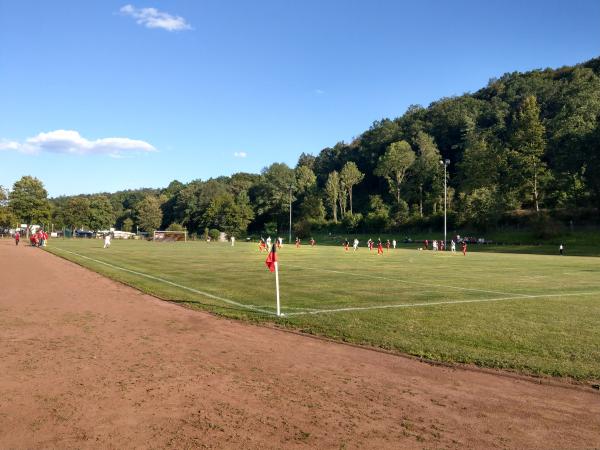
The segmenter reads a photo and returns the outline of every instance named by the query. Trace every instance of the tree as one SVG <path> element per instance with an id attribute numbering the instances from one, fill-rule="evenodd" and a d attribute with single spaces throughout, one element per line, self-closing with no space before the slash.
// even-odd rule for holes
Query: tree
<path id="1" fill-rule="evenodd" d="M 418 198 L 419 210 L 420 217 L 423 217 L 423 209 L 424 191 L 428 186 L 432 188 L 437 180 L 435 176 L 439 174 L 441 155 L 432 137 L 425 132 L 419 131 L 415 140 L 417 148 L 417 156 L 411 169 L 411 175 Z"/>
<path id="2" fill-rule="evenodd" d="M 337 204 L 340 191 L 340 183 L 338 171 L 334 171 L 330 173 L 326 183 L 325 188 L 327 199 L 332 211 L 332 215 L 334 223 L 337 223 Z"/>
<path id="3" fill-rule="evenodd" d="M 378 164 L 375 170 L 375 174 L 384 178 L 388 181 L 391 191 L 395 193 L 397 203 L 400 204 L 400 194 L 401 186 L 404 180 L 407 171 L 414 162 L 416 158 L 415 154 L 409 143 L 404 141 L 395 142 L 389 145 L 384 155 L 379 158 Z"/>
<path id="4" fill-rule="evenodd" d="M 323 222 L 325 219 L 325 210 L 322 199 L 316 194 L 312 194 L 305 197 L 305 198 L 300 206 L 300 215 L 301 219 L 309 219 L 318 222 Z"/>
<path id="5" fill-rule="evenodd" d="M 18 220 L 29 225 L 37 223 L 42 224 L 50 218 L 50 205 L 47 196 L 47 192 L 39 179 L 29 176 L 25 176 L 14 183 L 13 188 L 9 195 L 9 203 L 11 211 Z"/>
<path id="6" fill-rule="evenodd" d="M 255 216 L 249 204 L 248 196 L 244 193 L 241 193 L 236 200 L 230 193 L 213 199 L 204 213 L 203 218 L 203 222 L 206 227 L 216 228 L 230 235 L 238 235 L 246 232 L 248 225 Z"/>
<path id="7" fill-rule="evenodd" d="M 128 218 L 125 219 L 122 224 L 122 230 L 126 232 L 132 232 L 133 225 L 134 223 L 132 219 L 128 217 Z"/>
<path id="8" fill-rule="evenodd" d="M 98 230 L 107 229 L 114 225 L 115 216 L 110 202 L 106 196 L 101 195 L 93 197 L 92 198 L 89 203 L 89 213 L 88 224 L 91 230 Z"/>
<path id="9" fill-rule="evenodd" d="M 162 217 L 162 212 L 159 201 L 155 196 L 147 196 L 136 205 L 136 213 L 137 223 L 140 229 L 147 232 L 151 232 L 157 229 L 161 225 Z"/>
<path id="10" fill-rule="evenodd" d="M 350 210 L 350 214 L 354 213 L 353 212 L 353 205 L 352 190 L 353 186 L 360 183 L 364 179 L 364 174 L 361 172 L 359 170 L 355 163 L 350 161 L 345 164 L 340 173 L 340 185 L 345 189 L 347 193 L 349 198 Z"/>
<path id="11" fill-rule="evenodd" d="M 316 185 L 316 177 L 312 169 L 305 165 L 301 165 L 295 169 L 296 187 L 296 191 L 300 194 L 304 194 L 308 192 L 313 189 Z"/>
<path id="12" fill-rule="evenodd" d="M 523 179 L 532 193 L 535 210 L 539 212 L 539 186 L 538 186 L 540 175 L 545 171 L 545 166 L 542 161 L 545 149 L 545 129 L 540 120 L 540 110 L 535 96 L 531 95 L 525 98 L 521 106 L 515 115 L 511 139 L 512 151 L 519 173 L 518 177 Z"/>
<path id="13" fill-rule="evenodd" d="M 366 220 L 367 224 L 371 230 L 375 231 L 379 231 L 385 229 L 389 223 L 389 219 L 390 209 L 384 202 L 380 195 L 370 195 L 369 198 L 370 210 L 367 215 Z"/>
<path id="14" fill-rule="evenodd" d="M 72 230 L 89 227 L 90 209 L 90 202 L 87 197 L 80 196 L 69 198 L 66 204 L 62 209 L 59 215 L 63 224 Z"/>
<path id="15" fill-rule="evenodd" d="M 17 219 L 9 208 L 8 203 L 9 193 L 7 189 L 0 185 L 0 227 L 10 228 L 14 227 L 17 223 Z"/>

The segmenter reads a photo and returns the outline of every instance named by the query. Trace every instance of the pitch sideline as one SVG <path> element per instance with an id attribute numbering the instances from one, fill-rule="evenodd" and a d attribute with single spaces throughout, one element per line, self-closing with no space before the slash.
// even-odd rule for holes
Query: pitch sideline
<path id="1" fill-rule="evenodd" d="M 118 266 L 83 255 L 57 247 L 53 247 L 56 249 L 106 266 L 119 270 L 127 272 L 144 277 L 167 284 L 216 300 L 221 301 L 228 304 L 262 313 L 269 315 L 275 316 L 277 315 L 273 312 L 247 305 L 202 291 L 161 278 L 157 277 L 141 272 L 136 271 Z"/>
<path id="2" fill-rule="evenodd" d="M 536 295 L 530 295 L 526 297 L 520 296 L 493 298 L 464 300 L 420 303 L 406 304 L 381 305 L 360 307 L 349 307 L 334 309 L 324 309 L 313 311 L 295 312 L 287 313 L 286 316 L 315 315 L 328 313 L 345 312 L 383 309 L 404 308 L 430 306 L 456 304 L 475 303 L 516 300 L 533 300 L 543 298 L 574 296 L 596 295 L 600 294 L 600 292 L 583 292 L 579 293 L 552 294 Z"/>

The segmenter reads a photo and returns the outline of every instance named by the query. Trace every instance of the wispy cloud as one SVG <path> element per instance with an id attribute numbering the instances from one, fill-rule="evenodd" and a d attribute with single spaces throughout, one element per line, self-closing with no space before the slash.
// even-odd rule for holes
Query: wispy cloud
<path id="1" fill-rule="evenodd" d="M 81 136 L 77 131 L 69 130 L 57 130 L 53 131 L 40 133 L 36 136 L 28 138 L 23 142 L 4 140 L 0 140 L 0 150 L 12 151 L 16 151 L 27 154 L 52 153 L 85 155 L 96 154 L 106 155 L 117 158 L 121 157 L 125 154 L 131 154 L 151 152 L 157 151 L 155 147 L 144 141 L 120 137 L 110 137 L 93 140 L 89 140 Z"/>
<path id="2" fill-rule="evenodd" d="M 176 31 L 191 30 L 192 28 L 190 24 L 181 16 L 175 16 L 165 12 L 160 11 L 154 8 L 137 8 L 130 4 L 127 4 L 120 8 L 120 12 L 124 15 L 130 16 L 135 20 L 137 24 L 142 25 L 148 28 L 160 28 L 171 32 Z"/>
<path id="3" fill-rule="evenodd" d="M 247 153 L 242 151 L 240 152 L 234 152 L 234 157 L 239 158 L 245 158 L 247 157 Z"/>
<path id="4" fill-rule="evenodd" d="M 320 95 L 326 94 L 325 93 L 325 91 L 321 89 L 315 89 L 314 92 L 315 94 Z"/>

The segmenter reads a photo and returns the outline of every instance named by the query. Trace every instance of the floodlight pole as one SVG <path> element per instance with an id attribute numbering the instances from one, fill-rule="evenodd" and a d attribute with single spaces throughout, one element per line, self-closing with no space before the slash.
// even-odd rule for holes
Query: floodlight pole
<path id="1" fill-rule="evenodd" d="M 449 158 L 439 162 L 444 166 L 444 249 L 448 248 L 447 247 L 447 167 L 450 162 Z"/>
<path id="2" fill-rule="evenodd" d="M 288 243 L 291 244 L 292 234 L 292 185 L 290 185 L 289 200 L 289 239 Z"/>

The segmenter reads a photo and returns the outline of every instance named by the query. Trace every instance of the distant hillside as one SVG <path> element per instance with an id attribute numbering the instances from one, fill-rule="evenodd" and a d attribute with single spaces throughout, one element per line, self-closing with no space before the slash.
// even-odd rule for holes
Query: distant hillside
<path id="1" fill-rule="evenodd" d="M 579 216 L 596 217 L 600 197 L 600 57 L 575 66 L 504 74 L 476 92 L 439 100 L 426 107 L 413 105 L 399 118 L 378 120 L 351 143 L 340 142 L 321 151 L 318 155 L 302 154 L 295 169 L 276 163 L 264 169 L 260 175 L 244 174 L 185 184 L 173 182 L 167 189 L 131 191 L 108 194 L 117 226 L 140 222 L 137 206 L 144 197 L 155 196 L 161 209 L 163 228 L 173 223 L 183 224 L 191 233 L 203 233 L 206 227 L 239 234 L 249 229 L 258 233 L 283 233 L 287 228 L 290 185 L 293 185 L 293 215 L 296 226 L 294 233 L 303 236 L 319 230 L 349 231 L 439 227 L 443 208 L 443 166 L 439 161 L 448 159 L 449 207 L 450 226 L 454 228 L 487 228 L 514 220 L 531 221 L 532 226 L 550 227 Z M 56 222 L 69 215 L 60 211 L 68 207 L 68 197 L 53 201 Z"/>

